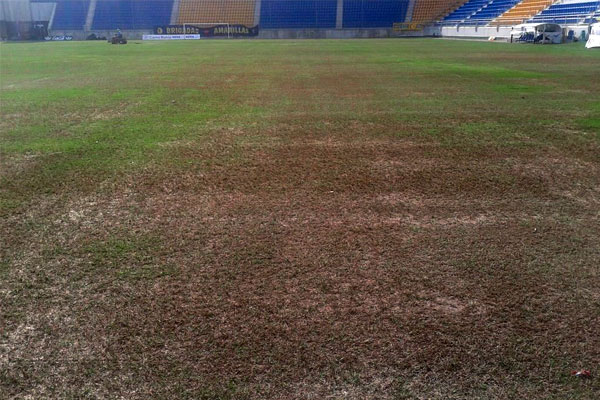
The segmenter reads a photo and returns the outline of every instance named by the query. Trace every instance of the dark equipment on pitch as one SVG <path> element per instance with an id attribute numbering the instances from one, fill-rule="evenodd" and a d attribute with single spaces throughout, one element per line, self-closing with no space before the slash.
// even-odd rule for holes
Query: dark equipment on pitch
<path id="1" fill-rule="evenodd" d="M 111 39 L 111 43 L 114 44 L 127 44 L 127 40 L 125 38 L 121 38 L 113 37 Z"/>
<path id="2" fill-rule="evenodd" d="M 110 40 L 110 43 L 113 44 L 127 44 L 127 39 L 124 37 L 123 36 L 119 28 L 117 31 Z"/>
<path id="3" fill-rule="evenodd" d="M 86 37 L 86 40 L 101 40 L 105 41 L 108 39 L 104 36 L 98 36 L 94 33 L 92 33 Z"/>

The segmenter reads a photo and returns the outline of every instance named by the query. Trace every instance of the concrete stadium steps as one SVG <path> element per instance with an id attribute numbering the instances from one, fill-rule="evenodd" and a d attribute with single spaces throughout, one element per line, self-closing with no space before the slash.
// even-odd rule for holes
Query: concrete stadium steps
<path id="1" fill-rule="evenodd" d="M 416 2 L 412 16 L 411 22 L 427 24 L 441 19 L 464 4 L 468 0 L 416 0 Z"/>
<path id="2" fill-rule="evenodd" d="M 522 0 L 471 0 L 444 18 L 443 22 L 447 24 L 459 24 L 482 25 L 486 25 L 503 13 L 512 8 Z"/>
<path id="3" fill-rule="evenodd" d="M 179 8 L 179 15 L 177 21 L 178 24 L 189 23 L 210 23 L 219 22 L 233 24 L 239 24 L 253 27 L 254 23 L 256 0 L 181 0 Z"/>
<path id="4" fill-rule="evenodd" d="M 488 23 L 494 19 L 508 10 L 512 8 L 522 0 L 494 0 L 482 9 L 477 12 L 470 17 L 469 16 L 469 21 L 473 21 L 479 23 L 483 22 Z"/>
<path id="5" fill-rule="evenodd" d="M 471 16 L 480 10 L 484 7 L 491 3 L 491 0 L 470 0 L 455 10 L 444 18 L 444 21 L 452 23 L 456 22 L 457 23 L 469 18 Z"/>
<path id="6" fill-rule="evenodd" d="M 495 25 L 516 25 L 524 22 L 556 2 L 556 0 L 524 0 L 503 14 L 491 23 Z"/>

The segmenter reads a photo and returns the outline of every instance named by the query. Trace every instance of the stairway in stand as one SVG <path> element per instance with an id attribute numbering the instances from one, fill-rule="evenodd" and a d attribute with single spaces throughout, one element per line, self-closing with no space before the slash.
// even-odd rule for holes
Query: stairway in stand
<path id="1" fill-rule="evenodd" d="M 491 23 L 493 24 L 507 26 L 521 24 L 556 2 L 556 0 L 524 0 L 503 14 Z"/>

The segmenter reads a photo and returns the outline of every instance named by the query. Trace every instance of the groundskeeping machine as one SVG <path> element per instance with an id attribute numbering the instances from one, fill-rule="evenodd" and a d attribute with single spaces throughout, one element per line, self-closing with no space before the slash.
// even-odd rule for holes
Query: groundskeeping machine
<path id="1" fill-rule="evenodd" d="M 592 25 L 591 24 L 591 28 L 588 40 L 586 43 L 586 48 L 600 48 L 600 23 L 596 23 Z"/>

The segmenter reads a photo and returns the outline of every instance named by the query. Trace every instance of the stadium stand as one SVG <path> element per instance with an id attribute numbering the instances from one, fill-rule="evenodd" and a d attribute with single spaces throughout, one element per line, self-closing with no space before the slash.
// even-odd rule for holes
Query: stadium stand
<path id="1" fill-rule="evenodd" d="M 549 23 L 568 24 L 573 24 L 582 23 L 588 20 L 591 20 L 600 7 L 600 1 L 596 1 L 592 2 L 588 1 L 575 1 L 571 2 L 566 2 L 552 5 L 529 20 L 529 22 Z"/>
<path id="2" fill-rule="evenodd" d="M 471 0 L 444 18 L 443 23 L 476 24 L 487 24 L 500 15 L 520 2 L 522 0 Z"/>
<path id="3" fill-rule="evenodd" d="M 179 16 L 177 20 L 178 24 L 189 23 L 212 23 L 217 22 L 250 26 L 254 26 L 254 16 L 256 0 L 181 0 L 179 8 Z"/>
<path id="4" fill-rule="evenodd" d="M 478 23 L 489 23 L 494 19 L 508 10 L 512 8 L 522 0 L 493 0 L 492 2 L 469 18 L 469 21 L 475 21 Z"/>
<path id="5" fill-rule="evenodd" d="M 524 22 L 548 7 L 553 4 L 556 0 L 524 0 L 503 14 L 493 21 L 493 24 L 498 25 L 516 25 Z"/>
<path id="6" fill-rule="evenodd" d="M 404 22 L 408 5 L 408 1 L 396 0 L 344 0 L 343 5 L 343 28 L 389 28 L 396 22 Z"/>
<path id="7" fill-rule="evenodd" d="M 158 25 L 165 25 L 170 23 L 171 12 L 174 0 L 98 0 L 96 6 L 95 12 L 92 25 L 92 29 L 97 30 L 130 29 L 151 29 Z"/>
<path id="8" fill-rule="evenodd" d="M 114 30 L 118 28 L 125 30 L 150 30 L 160 25 L 167 25 L 172 21 L 182 24 L 187 23 L 223 23 L 253 26 L 257 24 L 263 29 L 324 29 L 345 28 L 349 29 L 390 28 L 396 23 L 408 22 L 425 25 L 438 21 L 445 25 L 488 25 L 509 26 L 527 22 L 545 22 L 563 24 L 589 23 L 600 17 L 600 0 L 476 0 L 415 0 L 410 6 L 412 15 L 407 16 L 410 0 L 262 0 L 259 5 L 258 0 L 95 0 L 91 6 L 91 0 L 29 0 L 38 3 L 56 3 L 51 30 Z M 343 11 L 338 9 L 338 5 L 343 6 Z"/>
<path id="9" fill-rule="evenodd" d="M 459 22 L 468 18 L 476 12 L 485 6 L 490 3 L 491 0 L 471 0 L 461 6 L 451 13 L 446 16 L 443 20 L 445 22 L 453 22 L 451 23 Z"/>
<path id="10" fill-rule="evenodd" d="M 263 0 L 261 4 L 260 23 L 260 27 L 264 29 L 287 29 L 310 28 L 335 28 L 336 22 L 337 0 Z"/>
<path id="11" fill-rule="evenodd" d="M 90 2 L 90 0 L 60 0 L 57 1 L 51 28 L 57 30 L 82 30 L 85 24 Z M 44 2 L 50 2 L 47 0 L 45 1 L 34 1 L 39 3 Z"/>
<path id="12" fill-rule="evenodd" d="M 464 4 L 467 0 L 416 0 L 411 19 L 411 22 L 425 24 L 440 20 L 445 16 Z"/>

